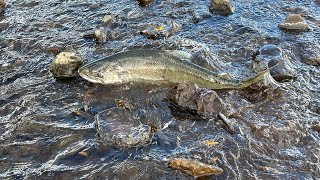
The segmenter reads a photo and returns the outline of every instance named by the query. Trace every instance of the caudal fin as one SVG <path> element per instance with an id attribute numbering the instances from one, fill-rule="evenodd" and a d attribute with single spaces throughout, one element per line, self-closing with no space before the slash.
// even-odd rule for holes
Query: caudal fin
<path id="1" fill-rule="evenodd" d="M 270 74 L 270 71 L 277 65 L 273 65 L 275 66 L 270 67 L 267 69 L 261 72 L 257 75 L 254 77 L 248 79 L 241 82 L 241 87 L 243 88 L 248 87 L 252 85 L 262 81 L 263 80 L 264 80 L 266 84 L 273 86 L 280 86 L 279 83 L 278 83 L 274 80 Z"/>

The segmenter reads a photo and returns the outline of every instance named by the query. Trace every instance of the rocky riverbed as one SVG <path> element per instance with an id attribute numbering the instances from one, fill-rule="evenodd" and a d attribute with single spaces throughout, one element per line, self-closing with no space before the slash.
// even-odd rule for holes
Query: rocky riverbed
<path id="1" fill-rule="evenodd" d="M 184 0 L 173 0 L 135 1 L 131 0 L 88 2 L 50 0 L 46 1 L 7 0 L 0 3 L 0 179 L 129 179 L 189 179 L 206 176 L 210 179 L 316 179 L 320 177 L 320 28 L 320 4 L 318 0 L 292 1 L 255 0 L 251 1 L 208 0 L 204 1 Z M 280 64 L 270 72 L 276 86 L 264 86 L 258 85 L 239 90 L 223 90 L 215 91 L 197 88 L 194 84 L 182 84 L 177 87 L 158 86 L 146 84 L 130 84 L 106 86 L 90 83 L 77 76 L 76 71 L 60 71 L 63 64 L 52 66 L 52 62 L 62 55 L 76 57 L 76 66 L 119 52 L 136 49 L 157 49 L 182 50 L 193 55 L 190 60 L 194 63 L 221 74 L 226 78 L 247 79 L 269 66 Z"/>

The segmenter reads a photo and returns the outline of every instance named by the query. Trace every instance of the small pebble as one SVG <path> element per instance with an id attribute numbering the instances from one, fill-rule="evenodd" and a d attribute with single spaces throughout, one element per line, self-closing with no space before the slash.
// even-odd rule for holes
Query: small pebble
<path id="1" fill-rule="evenodd" d="M 101 43 L 105 43 L 107 40 L 107 35 L 103 32 L 101 30 L 97 29 L 97 31 L 96 29 L 94 33 L 94 37 L 96 41 L 96 42 Z"/>

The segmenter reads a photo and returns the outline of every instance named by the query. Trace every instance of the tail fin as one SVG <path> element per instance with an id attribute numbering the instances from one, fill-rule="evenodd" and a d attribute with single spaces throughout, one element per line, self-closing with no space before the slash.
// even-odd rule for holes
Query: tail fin
<path id="1" fill-rule="evenodd" d="M 280 86 L 279 83 L 278 83 L 271 77 L 270 72 L 277 64 L 261 72 L 257 75 L 256 76 L 243 81 L 240 84 L 241 88 L 245 88 L 251 86 L 253 84 L 255 84 L 261 81 L 262 80 L 268 81 L 267 82 L 267 83 L 272 85 L 273 86 Z"/>

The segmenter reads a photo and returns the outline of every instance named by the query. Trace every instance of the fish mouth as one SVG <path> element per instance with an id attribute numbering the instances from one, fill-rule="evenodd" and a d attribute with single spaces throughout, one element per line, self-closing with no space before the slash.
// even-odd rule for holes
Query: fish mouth
<path id="1" fill-rule="evenodd" d="M 88 70 L 89 69 L 79 68 L 78 70 L 78 74 L 83 78 L 90 82 L 103 84 L 103 81 L 96 78 L 94 78 L 92 74 L 93 74 L 92 71 Z"/>

